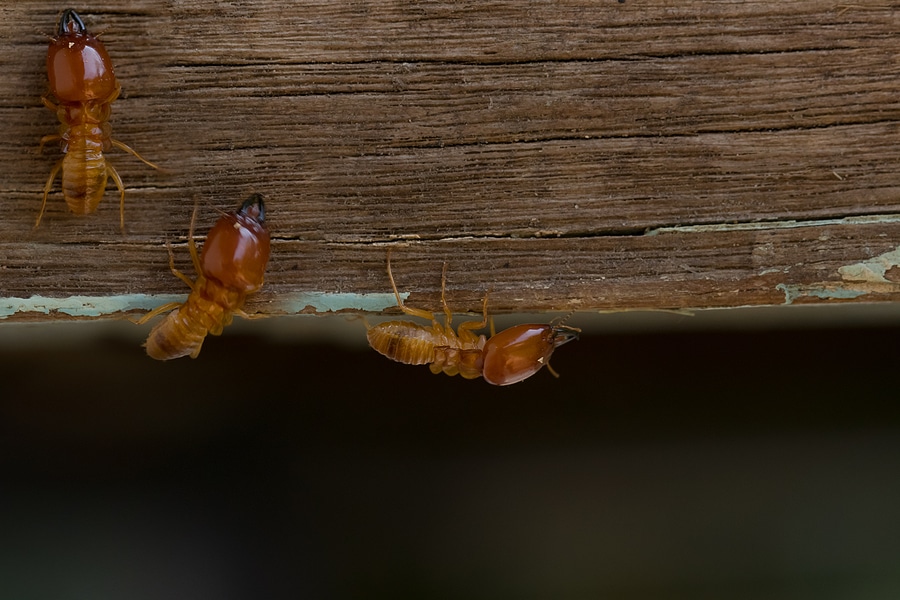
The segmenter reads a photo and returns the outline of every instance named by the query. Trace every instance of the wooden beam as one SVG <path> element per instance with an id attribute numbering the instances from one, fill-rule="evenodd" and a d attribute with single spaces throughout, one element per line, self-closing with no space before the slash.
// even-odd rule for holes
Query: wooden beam
<path id="1" fill-rule="evenodd" d="M 826 7 L 820 2 L 643 2 L 551 1 L 287 3 L 265 0 L 237 5 L 206 0 L 99 2 L 80 13 L 91 31 L 101 32 L 124 90 L 110 117 L 114 136 L 165 168 L 159 173 L 118 150 L 108 154 L 127 186 L 124 234 L 118 228 L 118 196 L 112 186 L 94 216 L 68 214 L 56 184 L 40 227 L 32 232 L 46 178 L 60 154 L 54 147 L 37 154 L 38 140 L 59 126 L 39 98 L 47 91 L 45 53 L 58 10 L 35 0 L 0 8 L 0 113 L 7 132 L 0 150 L 0 320 L 83 319 L 146 310 L 187 292 L 169 271 L 165 243 L 172 242 L 179 268 L 191 272 L 185 241 L 193 205 L 199 203 L 198 240 L 223 210 L 231 210 L 252 190 L 267 195 L 274 245 L 266 284 L 247 309 L 269 315 L 327 311 L 378 312 L 394 305 L 384 267 L 386 244 L 403 242 L 394 255 L 395 275 L 410 304 L 438 309 L 441 264 L 449 262 L 448 298 L 454 310 L 475 312 L 489 289 L 491 312 L 704 308 L 774 304 L 897 301 L 900 281 L 900 100 L 895 90 L 900 64 L 896 43 L 900 11 L 885 2 Z"/>

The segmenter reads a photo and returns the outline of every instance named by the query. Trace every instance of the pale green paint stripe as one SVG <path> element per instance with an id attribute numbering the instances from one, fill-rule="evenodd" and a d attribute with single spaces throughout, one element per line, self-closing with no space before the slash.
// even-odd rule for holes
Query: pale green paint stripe
<path id="1" fill-rule="evenodd" d="M 797 298 L 804 297 L 813 297 L 821 299 L 854 299 L 866 294 L 867 292 L 859 290 L 838 287 L 832 288 L 799 285 L 779 284 L 775 287 L 786 295 L 784 304 L 789 305 L 793 303 Z"/>
<path id="2" fill-rule="evenodd" d="M 97 317 L 124 311 L 137 310 L 150 310 L 168 302 L 184 302 L 185 295 L 162 295 L 156 296 L 141 294 L 124 295 L 104 297 L 90 296 L 72 296 L 64 298 L 56 298 L 34 295 L 28 298 L 21 298 L 11 297 L 0 300 L 0 319 L 5 318 L 17 313 L 26 313 L 33 312 L 47 314 L 58 312 L 72 316 L 89 317 Z"/>
<path id="3" fill-rule="evenodd" d="M 160 295 L 131 294 L 112 296 L 72 296 L 64 298 L 54 298 L 35 295 L 28 298 L 11 297 L 0 300 L 0 320 L 18 313 L 38 313 L 47 314 L 57 312 L 77 317 L 100 317 L 128 311 L 141 310 L 148 311 L 169 302 L 185 302 L 187 295 Z M 309 292 L 295 294 L 281 298 L 269 305 L 270 309 L 288 314 L 297 314 L 310 307 L 319 313 L 346 310 L 377 312 L 396 306 L 396 300 L 393 294 L 382 293 L 374 294 L 322 293 Z M 400 294 L 405 298 L 409 294 Z"/>
<path id="4" fill-rule="evenodd" d="M 845 281 L 858 282 L 871 282 L 892 284 L 895 282 L 888 280 L 885 276 L 888 270 L 900 265 L 900 246 L 894 250 L 879 255 L 871 259 L 839 268 L 838 271 Z"/>
<path id="5" fill-rule="evenodd" d="M 308 292 L 294 294 L 280 298 L 271 305 L 274 312 L 283 312 L 289 314 L 298 314 L 309 308 L 313 309 L 318 313 L 352 310 L 370 312 L 379 312 L 397 305 L 395 297 L 392 293 L 359 294 L 345 293 L 326 293 Z M 406 299 L 409 293 L 401 293 L 401 298 Z"/>

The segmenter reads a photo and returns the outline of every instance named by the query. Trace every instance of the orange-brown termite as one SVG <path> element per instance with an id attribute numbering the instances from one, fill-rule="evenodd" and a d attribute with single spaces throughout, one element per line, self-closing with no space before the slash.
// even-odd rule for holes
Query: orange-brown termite
<path id="1" fill-rule="evenodd" d="M 115 76 L 110 58 L 102 42 L 87 32 L 83 21 L 73 9 L 65 9 L 61 16 L 56 35 L 50 42 L 47 57 L 49 93 L 42 98 L 44 105 L 55 112 L 61 123 L 59 133 L 42 137 L 40 147 L 49 142 L 59 141 L 63 156 L 52 169 L 45 186 L 41 208 L 34 227 L 39 225 L 46 206 L 47 198 L 58 173 L 62 172 L 62 191 L 70 212 L 84 216 L 93 213 L 104 195 L 108 177 L 112 177 L 120 192 L 120 227 L 124 230 L 124 185 L 114 167 L 106 160 L 104 153 L 114 146 L 133 155 L 153 168 L 158 168 L 125 144 L 111 138 L 111 128 L 108 122 L 112 102 L 119 96 L 121 88 Z M 56 102 L 49 99 L 51 93 Z"/>
<path id="2" fill-rule="evenodd" d="M 173 255 L 170 248 L 170 268 L 175 275 L 190 286 L 191 292 L 185 304 L 171 303 L 156 308 L 137 322 L 141 324 L 166 311 L 172 311 L 152 329 L 145 344 L 147 354 L 156 360 L 168 360 L 186 356 L 197 357 L 207 334 L 218 335 L 231 323 L 234 314 L 249 317 L 242 310 L 246 297 L 261 288 L 270 252 L 270 236 L 265 224 L 265 209 L 262 195 L 252 194 L 238 210 L 221 216 L 209 232 L 199 257 L 193 239 L 193 232 L 196 210 L 192 218 L 188 243 L 197 278 L 193 281 L 175 268 Z"/>
<path id="3" fill-rule="evenodd" d="M 445 316 L 445 323 L 441 325 L 434 314 L 422 309 L 408 307 L 402 301 L 391 270 L 390 250 L 387 252 L 387 272 L 399 307 L 405 314 L 431 320 L 430 326 L 407 321 L 388 321 L 368 328 L 367 337 L 371 347 L 388 358 L 406 364 L 428 364 L 432 373 L 437 374 L 443 372 L 451 376 L 458 374 L 467 379 L 482 377 L 489 383 L 495 385 L 508 385 L 522 381 L 546 366 L 553 375 L 558 376 L 549 365 L 549 360 L 555 349 L 578 336 L 580 329 L 559 324 L 524 324 L 511 327 L 495 334 L 491 323 L 491 338 L 474 333 L 488 325 L 487 296 L 483 300 L 482 321 L 469 321 L 461 323 L 455 333 L 452 326 L 452 315 L 445 298 L 447 265 L 442 269 L 441 300 Z"/>

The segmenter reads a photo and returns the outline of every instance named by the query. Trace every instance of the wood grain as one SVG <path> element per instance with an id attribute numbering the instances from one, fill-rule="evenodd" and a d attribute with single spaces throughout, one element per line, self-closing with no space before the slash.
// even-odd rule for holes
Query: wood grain
<path id="1" fill-rule="evenodd" d="M 96 214 L 84 219 L 67 213 L 56 186 L 39 230 L 31 231 L 46 177 L 59 155 L 55 147 L 37 153 L 37 141 L 58 126 L 39 99 L 46 90 L 45 52 L 59 14 L 44 2 L 24 1 L 0 8 L 0 115 L 7 128 L 0 145 L 0 296 L 6 298 L 183 294 L 185 286 L 168 271 L 165 243 L 172 242 L 180 269 L 191 271 L 184 243 L 194 203 L 200 206 L 197 237 L 252 190 L 266 194 L 275 244 L 266 285 L 248 308 L 268 315 L 295 312 L 302 293 L 378 294 L 390 291 L 384 269 L 386 243 L 405 242 L 394 254 L 397 280 L 413 304 L 437 309 L 441 263 L 450 263 L 450 302 L 456 310 L 478 311 L 482 295 L 490 288 L 492 312 L 697 308 L 810 302 L 897 301 L 900 236 L 900 101 L 898 97 L 900 5 L 880 2 L 827 6 L 820 2 L 511 1 L 229 2 L 176 0 L 93 3 L 79 11 L 92 31 L 101 32 L 124 90 L 110 118 L 115 136 L 165 168 L 158 173 L 119 151 L 109 155 L 127 185 L 125 234 L 119 232 L 117 196 L 112 188 Z M 69 314 L 14 312 L 7 320 L 70 318 Z"/>

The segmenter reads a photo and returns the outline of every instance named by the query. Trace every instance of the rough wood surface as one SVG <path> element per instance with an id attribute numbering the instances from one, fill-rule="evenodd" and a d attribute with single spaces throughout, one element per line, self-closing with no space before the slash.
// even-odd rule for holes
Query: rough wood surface
<path id="1" fill-rule="evenodd" d="M 131 295 L 153 299 L 187 291 L 168 269 L 165 242 L 173 242 L 179 267 L 191 273 L 185 242 L 193 204 L 199 202 L 198 238 L 224 209 L 232 209 L 250 190 L 265 193 L 275 242 L 266 285 L 247 309 L 269 314 L 321 311 L 308 295 L 348 297 L 389 293 L 384 267 L 386 242 L 408 242 L 395 253 L 395 273 L 409 303 L 437 309 L 441 262 L 450 262 L 449 297 L 454 309 L 477 311 L 488 288 L 493 312 L 693 308 L 812 302 L 900 300 L 900 247 L 900 99 L 898 95 L 900 4 L 877 1 L 843 5 L 810 1 L 704 2 L 556 0 L 308 2 L 179 0 L 157 2 L 128 0 L 77 7 L 92 32 L 101 32 L 124 90 L 111 117 L 114 135 L 166 169 L 157 173 L 121 151 L 109 155 L 127 185 L 125 234 L 119 231 L 117 195 L 112 184 L 97 213 L 84 219 L 67 213 L 56 184 L 40 229 L 32 231 L 46 177 L 59 154 L 55 147 L 37 153 L 38 140 L 58 125 L 39 99 L 46 90 L 45 52 L 61 7 L 37 1 L 6 2 L 0 10 L 0 114 L 6 130 L 0 144 L 0 311 L 7 320 L 71 318 L 65 311 L 40 312 L 22 299 L 109 298 Z"/>

